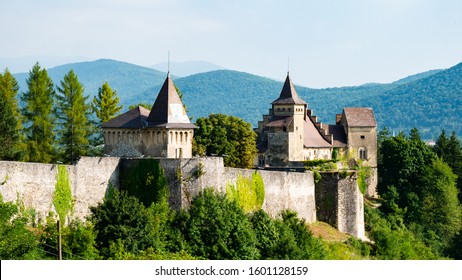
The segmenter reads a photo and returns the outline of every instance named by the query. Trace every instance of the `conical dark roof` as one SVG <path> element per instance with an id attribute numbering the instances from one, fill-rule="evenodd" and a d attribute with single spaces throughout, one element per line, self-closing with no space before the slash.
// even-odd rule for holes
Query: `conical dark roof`
<path id="1" fill-rule="evenodd" d="M 169 74 L 168 75 L 156 99 L 149 115 L 147 119 L 149 126 L 171 126 L 174 124 L 175 127 L 195 127 L 190 122 L 178 93 Z"/>
<path id="2" fill-rule="evenodd" d="M 288 73 L 284 84 L 281 92 L 279 98 L 272 102 L 273 106 L 274 104 L 301 105 L 306 105 L 306 101 L 305 103 L 301 98 L 300 99 L 291 81 Z"/>

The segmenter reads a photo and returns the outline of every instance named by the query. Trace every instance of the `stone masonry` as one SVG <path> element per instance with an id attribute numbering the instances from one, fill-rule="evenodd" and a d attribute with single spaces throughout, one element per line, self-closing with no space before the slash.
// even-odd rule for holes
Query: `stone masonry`
<path id="1" fill-rule="evenodd" d="M 333 174 L 331 178 L 323 174 L 321 183 L 315 185 L 312 172 L 289 172 L 258 170 L 265 184 L 265 197 L 263 208 L 269 215 L 275 217 L 283 210 L 289 209 L 297 212 L 300 217 L 311 223 L 319 220 L 328 222 L 342 231 L 362 239 L 366 238 L 364 234 L 363 201 L 356 182 L 356 178 L 340 179 Z M 170 188 L 170 206 L 175 209 L 188 207 L 193 197 L 206 188 L 212 188 L 225 193 L 227 184 L 235 184 L 238 174 L 249 178 L 255 170 L 228 168 L 224 167 L 223 159 L 218 157 L 175 159 L 158 158 L 159 162 L 164 169 Z M 12 162 L 0 161 L 0 193 L 5 201 L 21 201 L 25 206 L 36 209 L 37 219 L 43 220 L 50 212 L 54 212 L 52 197 L 56 183 L 57 165 L 51 164 Z M 119 187 L 118 179 L 121 166 L 132 164 L 142 159 L 123 159 L 115 157 L 82 157 L 76 165 L 66 166 L 71 183 L 73 196 L 75 200 L 73 218 L 83 218 L 90 214 L 89 206 L 94 206 L 103 200 L 110 186 Z M 318 185 L 334 195 L 327 196 L 319 189 Z M 335 217 L 327 215 L 328 212 L 335 213 Z"/>

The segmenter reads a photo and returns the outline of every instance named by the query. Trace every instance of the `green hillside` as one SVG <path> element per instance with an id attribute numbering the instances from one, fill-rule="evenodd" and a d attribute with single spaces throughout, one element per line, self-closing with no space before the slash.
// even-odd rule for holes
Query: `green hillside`
<path id="1" fill-rule="evenodd" d="M 373 107 L 376 112 L 376 115 L 381 124 L 397 130 L 408 130 L 413 127 L 417 127 L 420 131 L 423 137 L 427 139 L 436 139 L 443 128 L 449 131 L 454 130 L 458 136 L 462 136 L 462 126 L 460 122 L 462 115 L 462 63 L 448 69 L 437 73 L 386 91 L 380 94 L 378 98 L 357 100 L 359 105 Z"/>
<path id="2" fill-rule="evenodd" d="M 88 62 L 83 62 L 67 64 L 47 69 L 48 73 L 57 86 L 71 68 L 78 76 L 79 80 L 85 87 L 85 94 L 91 96 L 95 95 L 104 82 L 107 81 L 113 90 L 117 91 L 122 103 L 129 103 L 135 95 L 137 99 L 139 94 L 150 88 L 154 85 L 162 83 L 166 76 L 165 73 L 149 68 L 136 65 L 124 62 L 106 59 L 99 59 L 99 60 Z M 14 74 L 19 83 L 22 91 L 27 90 L 26 81 L 29 74 L 27 73 Z"/>
<path id="3" fill-rule="evenodd" d="M 298 81 L 293 80 L 298 93 L 308 104 L 321 121 L 328 123 L 334 123 L 336 113 L 341 113 L 343 107 L 373 107 L 380 128 L 384 126 L 397 132 L 402 130 L 407 131 L 416 126 L 420 130 L 424 139 L 435 139 L 443 127 L 449 131 L 455 130 L 458 135 L 462 137 L 462 126 L 458 123 L 462 116 L 461 108 L 462 102 L 462 63 L 449 69 L 429 71 L 410 76 L 388 84 L 366 84 L 361 86 L 317 89 L 296 86 Z M 184 100 L 189 110 L 189 115 L 196 119 L 214 113 L 221 113 L 238 116 L 251 123 L 255 128 L 263 114 L 267 114 L 273 100 L 277 98 L 282 87 L 282 82 L 242 72 L 227 70 L 218 70 L 179 78 L 174 78 L 174 82 L 184 95 Z M 102 59 L 90 62 L 68 64 L 48 69 L 50 75 L 57 84 L 71 68 L 77 73 L 80 81 L 85 85 L 85 94 L 94 95 L 99 87 L 106 81 L 117 91 L 127 111 L 128 106 L 142 102 L 153 103 L 167 74 L 152 69 L 118 61 Z M 28 73 L 15 74 L 23 92 Z"/>

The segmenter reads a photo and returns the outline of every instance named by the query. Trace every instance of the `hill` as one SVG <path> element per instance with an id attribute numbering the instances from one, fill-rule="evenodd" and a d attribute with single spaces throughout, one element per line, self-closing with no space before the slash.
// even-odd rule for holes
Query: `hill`
<path id="1" fill-rule="evenodd" d="M 428 76 L 396 87 L 383 92 L 374 99 L 364 99 L 358 100 L 358 105 L 372 107 L 376 112 L 376 116 L 380 123 L 398 131 L 403 130 L 408 130 L 413 127 L 417 127 L 425 139 L 436 139 L 443 128 L 450 132 L 454 130 L 457 135 L 462 136 L 462 126 L 460 125 L 462 102 L 462 63 L 448 69 L 440 71 Z"/>
<path id="2" fill-rule="evenodd" d="M 370 107 L 374 109 L 380 129 L 385 126 L 394 131 L 408 131 L 415 126 L 420 130 L 424 139 L 435 139 L 444 127 L 448 132 L 453 130 L 462 137 L 462 126 L 458 123 L 462 116 L 460 109 L 462 102 L 462 63 L 448 69 L 429 71 L 410 76 L 388 84 L 366 84 L 362 86 L 315 89 L 295 85 L 297 91 L 322 122 L 335 123 L 335 113 L 341 113 L 344 107 Z M 173 77 L 175 83 L 183 94 L 190 115 L 196 119 L 214 113 L 221 113 L 239 116 L 256 127 L 263 114 L 267 114 L 271 102 L 277 98 L 282 87 L 282 82 L 242 72 L 227 70 L 218 70 L 182 77 Z M 85 93 L 93 96 L 106 80 L 117 91 L 127 111 L 128 105 L 144 102 L 152 104 L 167 74 L 149 68 L 112 60 L 102 59 L 94 61 L 68 64 L 47 69 L 56 85 L 70 69 L 74 69 L 86 89 Z M 28 73 L 15 74 L 23 91 Z"/>
<path id="3" fill-rule="evenodd" d="M 380 130 L 384 126 L 397 132 L 402 131 L 407 132 L 414 127 L 418 128 L 424 139 L 436 139 L 443 128 L 449 131 L 455 130 L 457 135 L 462 136 L 462 126 L 458 123 L 462 116 L 460 109 L 462 105 L 462 63 L 451 68 L 443 70 L 435 70 L 411 76 L 389 84 L 367 84 L 362 86 L 318 89 L 312 89 L 295 85 L 297 92 L 309 105 L 314 112 L 323 122 L 335 123 L 335 113 L 341 113 L 344 107 L 370 107 L 374 109 Z M 197 118 L 212 113 L 222 113 L 235 115 L 242 118 L 256 126 L 263 114 L 267 114 L 271 102 L 278 98 L 283 83 L 261 77 L 236 71 L 223 70 L 199 74 L 174 80 L 183 94 L 191 115 Z"/>
<path id="4" fill-rule="evenodd" d="M 159 63 L 150 67 L 154 69 L 163 72 L 168 72 L 169 68 L 171 73 L 173 73 L 177 76 L 184 77 L 200 73 L 208 72 L 218 70 L 222 70 L 226 68 L 206 61 L 196 61 L 178 62 L 174 62 L 170 61 L 169 63 L 167 62 Z"/>
<path id="5" fill-rule="evenodd" d="M 52 79 L 55 85 L 58 85 L 65 75 L 72 69 L 78 76 L 79 80 L 84 86 L 86 95 L 94 96 L 98 92 L 98 88 L 107 81 L 113 90 L 116 90 L 123 104 L 129 104 L 130 100 L 133 100 L 133 96 L 137 96 L 151 87 L 164 81 L 166 74 L 153 69 L 124 62 L 106 59 L 100 59 L 95 61 L 74 63 L 67 64 L 47 69 L 48 73 Z M 27 73 L 20 73 L 14 75 L 20 85 L 21 91 L 27 90 L 26 80 L 29 74 Z"/>

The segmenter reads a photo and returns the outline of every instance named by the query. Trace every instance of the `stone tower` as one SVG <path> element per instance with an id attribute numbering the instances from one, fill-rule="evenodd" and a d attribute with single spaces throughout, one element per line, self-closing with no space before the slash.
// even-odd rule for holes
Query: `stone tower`
<path id="1" fill-rule="evenodd" d="M 328 140 L 329 138 L 320 131 L 321 124 L 317 123 L 315 117 L 311 117 L 307 105 L 298 95 L 294 87 L 288 74 L 279 96 L 273 103 L 268 115 L 264 115 L 263 120 L 259 122 L 256 131 L 258 135 L 257 144 L 258 154 L 254 164 L 263 167 L 274 166 L 272 167 L 299 166 L 304 161 L 310 159 L 323 158 L 327 158 L 331 156 L 332 145 Z"/>
<path id="2" fill-rule="evenodd" d="M 176 158 L 192 158 L 192 142 L 195 125 L 191 124 L 174 84 L 169 74 L 162 86 L 151 110 L 140 107 L 131 110 L 102 124 L 105 143 L 105 153 L 112 156 L 129 157 L 153 157 Z"/>
<path id="3" fill-rule="evenodd" d="M 286 122 L 280 127 L 285 134 L 287 143 L 287 161 L 291 162 L 303 160 L 303 145 L 304 125 L 307 105 L 298 95 L 293 85 L 288 73 L 279 97 L 274 101 L 272 103 L 272 110 L 274 117 L 279 118 Z"/>

